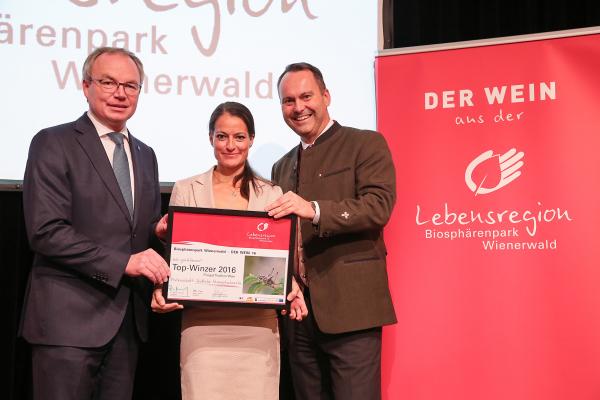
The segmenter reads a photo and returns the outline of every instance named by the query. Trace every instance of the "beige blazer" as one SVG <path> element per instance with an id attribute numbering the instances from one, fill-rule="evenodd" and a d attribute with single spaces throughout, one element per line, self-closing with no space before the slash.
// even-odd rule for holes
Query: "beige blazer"
<path id="1" fill-rule="evenodd" d="M 178 181 L 174 185 L 170 200 L 170 205 L 177 206 L 215 208 L 212 187 L 213 166 L 207 171 L 198 175 Z M 249 199 L 248 210 L 253 211 L 264 211 L 265 206 L 274 201 L 282 195 L 281 188 L 264 181 L 258 181 L 259 189 L 258 194 L 250 184 L 250 195 Z"/>
<path id="2" fill-rule="evenodd" d="M 223 312 L 223 307 L 197 306 L 195 307 L 187 307 L 183 310 L 182 319 L 182 331 L 189 327 L 201 325 L 243 325 L 267 327 L 276 331 L 277 327 L 274 309 L 251 309 L 236 307 L 227 308 L 227 312 Z M 178 181 L 174 185 L 169 205 L 191 207 L 215 208 L 212 187 L 212 174 L 214 166 L 204 173 Z M 259 181 L 259 192 L 255 192 L 251 184 L 248 211 L 264 211 L 265 206 L 278 198 L 283 194 L 281 188 L 264 181 Z"/>

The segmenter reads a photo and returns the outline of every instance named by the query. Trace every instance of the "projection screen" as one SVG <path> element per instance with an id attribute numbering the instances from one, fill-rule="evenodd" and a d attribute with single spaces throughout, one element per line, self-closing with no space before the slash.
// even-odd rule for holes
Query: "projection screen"
<path id="1" fill-rule="evenodd" d="M 127 125 L 133 134 L 154 148 L 158 157 L 161 183 L 170 182 L 205 171 L 214 163 L 207 127 L 209 115 L 216 105 L 224 101 L 238 101 L 247 105 L 255 116 L 257 133 L 249 161 L 259 173 L 268 178 L 272 163 L 298 142 L 298 138 L 282 121 L 276 83 L 283 68 L 291 62 L 306 61 L 317 65 L 322 71 L 332 96 L 331 115 L 342 124 L 368 128 L 375 128 L 375 106 L 373 60 L 377 50 L 377 2 L 356 0 L 98 0 L 1 0 L 0 5 L 0 130 L 3 144 L 0 148 L 0 177 L 1 181 L 22 179 L 30 140 L 39 129 L 74 120 L 88 109 L 81 87 L 81 68 L 86 55 L 96 47 L 107 45 L 130 48 L 144 61 L 146 75 L 137 112 Z"/>

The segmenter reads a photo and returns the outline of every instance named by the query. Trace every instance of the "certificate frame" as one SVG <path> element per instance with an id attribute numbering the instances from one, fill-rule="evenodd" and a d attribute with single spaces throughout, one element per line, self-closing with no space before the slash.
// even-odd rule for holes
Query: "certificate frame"
<path id="1" fill-rule="evenodd" d="M 186 305 L 198 305 L 250 307 L 282 309 L 290 305 L 286 297 L 291 290 L 291 282 L 296 254 L 296 238 L 297 218 L 294 214 L 275 219 L 265 212 L 176 206 L 170 206 L 168 210 L 168 222 L 166 255 L 171 274 L 169 281 L 163 285 L 163 294 L 167 302 L 176 302 Z"/>

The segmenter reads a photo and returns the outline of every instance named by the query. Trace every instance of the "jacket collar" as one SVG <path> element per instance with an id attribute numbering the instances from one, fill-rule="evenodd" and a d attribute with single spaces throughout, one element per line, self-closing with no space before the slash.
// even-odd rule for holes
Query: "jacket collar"
<path id="1" fill-rule="evenodd" d="M 129 141 L 131 147 L 132 163 L 134 170 L 135 190 L 134 221 L 131 221 L 130 215 L 113 170 L 105 151 L 100 138 L 92 122 L 85 112 L 80 118 L 75 121 L 75 130 L 77 134 L 76 138 L 103 182 L 115 200 L 127 220 L 133 225 L 137 214 L 135 211 L 140 205 L 142 189 L 142 178 L 139 172 L 140 168 L 137 167 L 141 161 L 139 156 L 140 148 L 138 141 L 130 134 Z"/>
<path id="2" fill-rule="evenodd" d="M 197 176 L 192 183 L 192 188 L 194 199 L 195 207 L 206 207 L 206 201 L 208 198 L 208 208 L 216 208 L 212 188 L 213 169 L 217 166 L 213 166 L 207 171 Z M 247 209 L 250 210 L 255 209 L 258 200 L 258 196 L 252 184 L 250 185 L 249 196 L 249 200 Z M 259 188 L 265 184 L 258 179 L 257 184 Z"/>

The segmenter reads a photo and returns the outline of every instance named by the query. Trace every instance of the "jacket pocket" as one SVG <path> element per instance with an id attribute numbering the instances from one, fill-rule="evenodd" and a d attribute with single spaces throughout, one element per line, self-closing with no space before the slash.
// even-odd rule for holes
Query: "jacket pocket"
<path id="1" fill-rule="evenodd" d="M 382 259 L 376 255 L 369 255 L 371 256 L 364 255 L 366 256 L 345 260 L 343 262 L 344 264 L 348 264 L 359 263 L 375 261 L 379 261 Z"/>
<path id="2" fill-rule="evenodd" d="M 351 167 L 345 167 L 343 168 L 326 172 L 322 172 L 318 175 L 322 178 L 324 178 L 339 174 L 347 171 L 351 170 Z"/>

